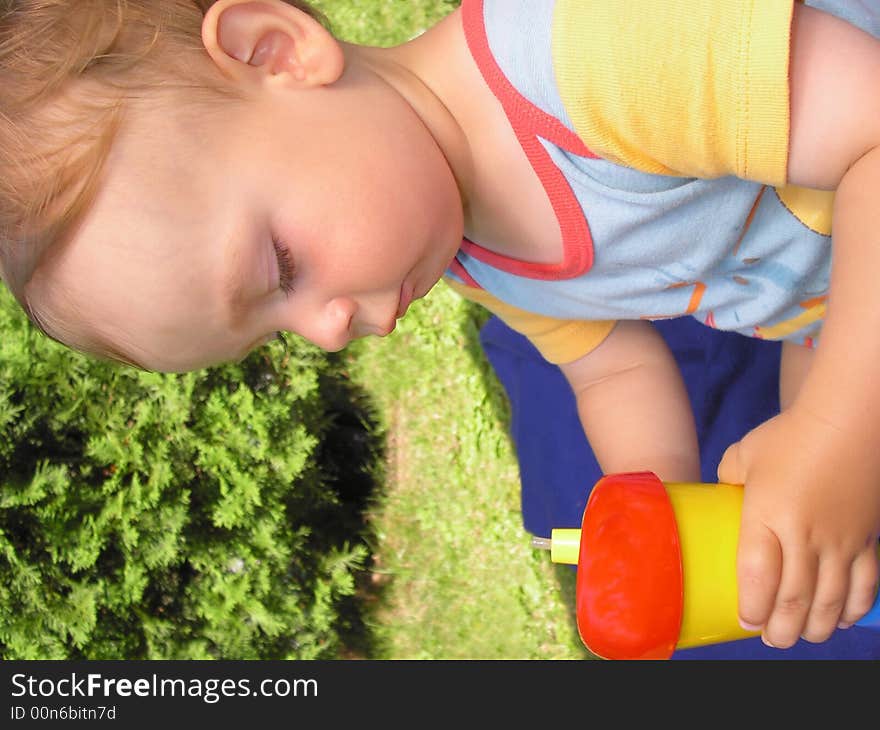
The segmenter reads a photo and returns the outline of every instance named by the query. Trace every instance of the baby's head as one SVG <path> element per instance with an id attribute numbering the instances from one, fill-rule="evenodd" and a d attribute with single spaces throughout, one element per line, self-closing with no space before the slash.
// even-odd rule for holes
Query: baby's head
<path id="1" fill-rule="evenodd" d="M 388 333 L 413 297 L 423 296 L 441 276 L 461 240 L 461 201 L 447 161 L 411 104 L 365 57 L 378 57 L 337 41 L 310 7 L 291 0 L 0 0 L 0 261 L 4 280 L 34 322 L 50 336 L 76 349 L 157 370 L 181 371 L 239 358 L 280 330 L 295 332 L 327 350 L 339 349 L 356 336 Z"/>

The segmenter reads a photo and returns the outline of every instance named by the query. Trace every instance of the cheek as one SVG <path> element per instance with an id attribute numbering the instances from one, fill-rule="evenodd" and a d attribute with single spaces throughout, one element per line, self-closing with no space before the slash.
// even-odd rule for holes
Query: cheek
<path id="1" fill-rule="evenodd" d="M 448 237 L 457 238 L 456 247 L 460 244 L 463 230 L 463 213 L 460 193 L 455 179 L 445 157 L 430 136 L 426 136 L 421 139 L 422 144 L 410 150 L 400 149 L 398 155 L 400 173 L 396 180 L 400 200 L 409 218 L 415 234 L 433 244 L 439 243 Z"/>
<path id="2" fill-rule="evenodd" d="M 429 247 L 457 248 L 461 241 L 463 217 L 458 188 L 445 159 L 428 134 L 421 128 L 409 130 L 409 135 L 378 134 L 367 140 L 341 142 L 332 149 L 311 149 L 307 159 L 300 159 L 299 171 L 309 170 L 308 174 L 291 175 L 289 170 L 279 169 L 278 173 L 286 184 L 276 187 L 278 204 L 272 214 L 277 221 L 277 232 L 289 242 L 294 250 L 304 246 L 296 263 L 301 282 L 311 273 L 314 283 L 328 275 L 332 283 L 372 276 L 377 285 L 400 277 L 401 270 L 408 271 Z"/>
<path id="3" fill-rule="evenodd" d="M 454 230 L 461 232 L 463 215 L 457 186 L 445 159 L 435 147 L 427 145 L 413 149 L 395 149 L 381 164 L 364 170 L 365 183 L 362 187 L 361 209 L 364 220 L 369 220 L 391 240 L 409 240 L 412 246 L 423 242 L 433 242 Z"/>

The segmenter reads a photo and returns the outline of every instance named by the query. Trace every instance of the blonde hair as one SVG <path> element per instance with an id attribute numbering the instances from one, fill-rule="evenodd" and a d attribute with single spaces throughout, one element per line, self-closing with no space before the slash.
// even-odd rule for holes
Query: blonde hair
<path id="1" fill-rule="evenodd" d="M 156 92 L 180 87 L 206 92 L 206 98 L 230 94 L 210 64 L 192 62 L 196 56 L 208 58 L 200 39 L 203 16 L 215 0 L 0 0 L 0 275 L 35 325 L 55 339 L 71 339 L 70 333 L 61 334 L 28 297 L 27 286 L 50 251 L 61 245 L 93 200 L 104 163 L 119 128 L 127 102 Z M 76 343 L 65 343 L 102 357 L 131 362 L 96 333 L 79 333 Z M 284 0 L 324 23 L 323 15 L 300 0 Z"/>

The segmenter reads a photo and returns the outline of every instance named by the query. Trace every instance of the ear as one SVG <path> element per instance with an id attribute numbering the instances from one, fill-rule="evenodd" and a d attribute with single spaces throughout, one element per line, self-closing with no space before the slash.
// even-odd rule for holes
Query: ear
<path id="1" fill-rule="evenodd" d="M 260 86 L 269 80 L 281 81 L 294 87 L 305 88 L 333 83 L 340 77 L 344 68 L 344 58 L 341 46 L 325 27 L 305 12 L 281 0 L 219 0 L 208 9 L 202 24 L 202 41 L 209 55 L 223 74 L 232 80 Z"/>

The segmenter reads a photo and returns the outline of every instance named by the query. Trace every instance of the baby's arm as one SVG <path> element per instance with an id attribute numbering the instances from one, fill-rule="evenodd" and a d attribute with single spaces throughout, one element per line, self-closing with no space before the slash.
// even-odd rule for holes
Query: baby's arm
<path id="1" fill-rule="evenodd" d="M 763 639 L 774 646 L 789 647 L 801 636 L 811 641 L 825 641 L 838 623 L 848 625 L 865 614 L 873 600 L 878 578 L 877 542 L 880 526 L 880 379 L 876 374 L 880 355 L 880 299 L 876 293 L 880 261 L 880 41 L 818 10 L 796 5 L 790 75 L 792 121 L 788 170 L 790 183 L 813 188 L 836 189 L 833 229 L 834 258 L 827 315 L 818 349 L 791 406 L 730 448 L 719 466 L 719 479 L 746 485 L 738 555 L 739 610 L 743 623 L 763 628 Z"/>
<path id="2" fill-rule="evenodd" d="M 597 460 L 605 473 L 651 470 L 667 481 L 700 481 L 699 453 L 691 406 L 677 365 L 662 338 L 647 321 L 624 321 L 616 324 L 614 329 L 596 349 L 575 361 L 560 366 L 575 393 L 580 420 Z"/>

